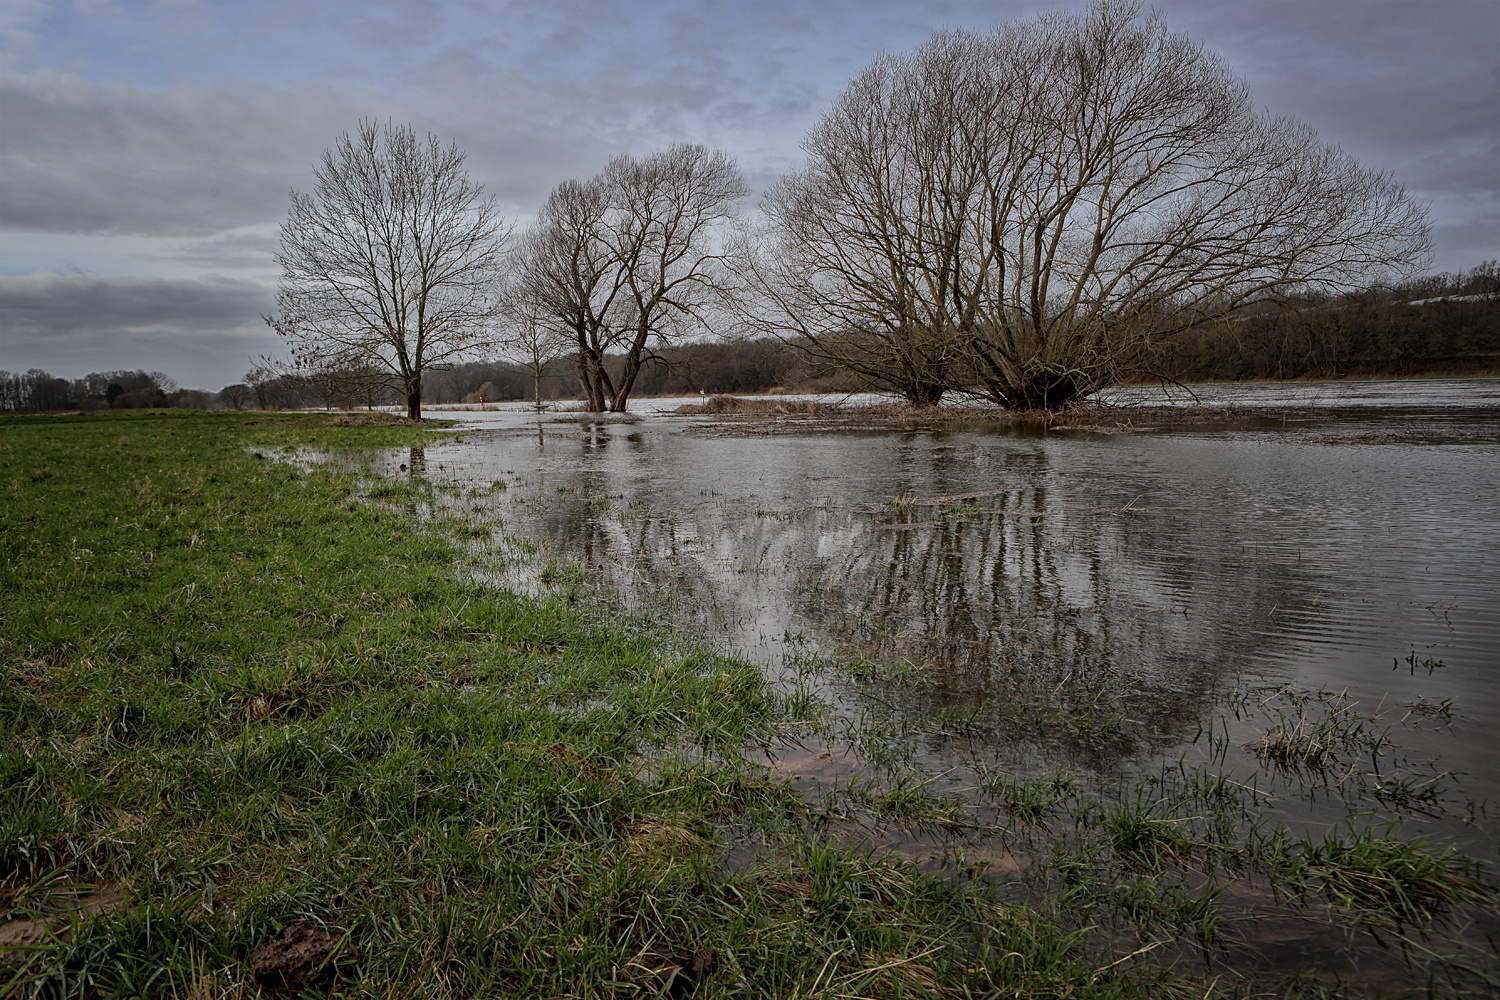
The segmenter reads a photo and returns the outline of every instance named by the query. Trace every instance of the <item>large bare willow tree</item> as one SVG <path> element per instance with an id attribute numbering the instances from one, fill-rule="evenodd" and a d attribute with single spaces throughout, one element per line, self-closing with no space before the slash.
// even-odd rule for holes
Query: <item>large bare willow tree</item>
<path id="1" fill-rule="evenodd" d="M 1079 13 L 1054 12 L 985 32 L 943 31 L 909 55 L 883 55 L 857 77 L 806 137 L 807 165 L 771 188 L 762 206 L 769 221 L 751 271 L 762 292 L 754 317 L 763 327 L 916 403 L 933 403 L 956 388 L 1012 409 L 1067 405 L 1113 382 L 1141 374 L 1151 344 L 1296 290 L 1340 288 L 1409 270 L 1422 262 L 1430 247 L 1425 213 L 1391 177 L 1363 169 L 1343 151 L 1319 142 L 1309 126 L 1252 109 L 1248 87 L 1221 60 L 1131 2 L 1100 2 Z"/>
<path id="2" fill-rule="evenodd" d="M 613 158 L 602 173 L 585 182 L 567 181 L 556 188 L 518 245 L 508 292 L 514 314 L 567 334 L 590 410 L 624 412 L 641 367 L 654 346 L 707 328 L 710 315 L 725 302 L 732 286 L 724 258 L 725 226 L 735 215 L 736 203 L 749 193 L 734 161 L 724 153 L 695 145 L 676 145 L 642 159 L 624 155 Z M 611 354 L 622 359 L 622 368 L 612 376 L 605 363 Z"/>
<path id="3" fill-rule="evenodd" d="M 355 135 L 343 134 L 314 168 L 315 185 L 310 195 L 292 191 L 289 217 L 282 225 L 277 313 L 266 320 L 289 345 L 294 371 L 375 370 L 404 397 L 410 419 L 420 419 L 423 372 L 451 363 L 488 344 L 494 292 L 509 231 L 493 203 L 463 169 L 465 156 L 453 142 L 443 146 L 435 136 L 419 139 L 411 127 L 363 121 Z"/>

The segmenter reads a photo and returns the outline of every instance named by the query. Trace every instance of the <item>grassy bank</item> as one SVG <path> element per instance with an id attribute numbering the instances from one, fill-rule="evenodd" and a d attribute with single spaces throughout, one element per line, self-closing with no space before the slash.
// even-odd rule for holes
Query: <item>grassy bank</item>
<path id="1" fill-rule="evenodd" d="M 277 990 L 387 997 L 663 997 L 1161 996 L 1163 979 L 1115 951 L 1085 950 L 1080 934 L 1030 908 L 1000 905 L 979 882 L 956 884 L 819 836 L 816 818 L 786 783 L 740 758 L 739 748 L 799 730 L 818 709 L 808 699 L 772 693 L 755 668 L 620 621 L 584 614 L 568 594 L 529 600 L 471 582 L 462 568 L 488 533 L 459 521 L 413 523 L 402 502 L 424 487 L 275 462 L 266 456 L 295 448 L 372 448 L 414 443 L 430 432 L 406 427 L 334 426 L 328 417 L 180 412 L 0 419 L 0 670 L 0 995 L 239 998 Z M 729 831 L 752 832 L 757 849 L 734 866 L 724 864 Z"/>

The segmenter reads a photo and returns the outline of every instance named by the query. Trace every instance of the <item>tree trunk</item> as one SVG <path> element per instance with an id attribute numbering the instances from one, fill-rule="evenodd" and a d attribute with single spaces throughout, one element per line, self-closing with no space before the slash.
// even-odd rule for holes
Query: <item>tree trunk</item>
<path id="1" fill-rule="evenodd" d="M 646 328 L 638 331 L 626 355 L 620 382 L 610 401 L 611 412 L 626 412 L 629 397 L 642 366 L 642 356 L 650 331 Z"/>
<path id="2" fill-rule="evenodd" d="M 607 374 L 604 370 L 602 357 L 581 349 L 577 359 L 578 369 L 581 385 L 587 400 L 588 409 L 592 412 L 603 412 L 606 408 L 606 399 L 610 392 L 610 388 L 607 384 Z"/>
<path id="3" fill-rule="evenodd" d="M 927 407 L 936 406 L 940 401 L 946 390 L 944 385 L 931 383 L 921 383 L 905 386 L 904 394 L 908 404 L 914 407 Z"/>
<path id="4" fill-rule="evenodd" d="M 597 365 L 591 364 L 584 369 L 581 377 L 589 411 L 594 412 L 603 412 L 606 406 L 604 393 L 599 376 L 600 374 Z"/>
<path id="5" fill-rule="evenodd" d="M 1034 373 L 1017 384 L 1001 388 L 1011 410 L 1063 409 L 1077 402 L 1084 396 L 1083 387 L 1072 375 L 1047 372 Z"/>
<path id="6" fill-rule="evenodd" d="M 626 370 L 622 376 L 621 383 L 610 400 L 609 406 L 610 412 L 625 413 L 627 409 L 629 395 L 639 369 L 639 363 L 634 361 L 627 361 Z"/>
<path id="7" fill-rule="evenodd" d="M 406 397 L 408 419 L 415 421 L 421 420 L 421 390 L 419 382 L 408 390 Z"/>

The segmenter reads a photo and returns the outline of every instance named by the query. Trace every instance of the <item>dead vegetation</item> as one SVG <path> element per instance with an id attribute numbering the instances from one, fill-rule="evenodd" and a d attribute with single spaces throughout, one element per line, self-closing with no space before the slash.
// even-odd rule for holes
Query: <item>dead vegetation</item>
<path id="1" fill-rule="evenodd" d="M 1327 433 L 1308 436 L 1304 442 L 1309 444 L 1342 445 L 1427 445 L 1452 444 L 1493 444 L 1500 440 L 1500 436 L 1493 432 L 1454 430 L 1446 428 L 1416 428 L 1395 431 Z"/>
<path id="2" fill-rule="evenodd" d="M 670 412 L 674 415 L 715 417 L 718 431 L 732 433 L 735 426 L 746 433 L 775 433 L 782 430 L 850 430 L 873 429 L 929 430 L 979 426 L 996 429 L 1005 428 L 1114 434 L 1156 430 L 1187 425 L 1261 426 L 1315 415 L 1311 409 L 1222 406 L 1114 406 L 1094 404 L 1047 410 L 1006 411 L 993 406 L 964 405 L 916 407 L 901 403 L 866 405 L 780 398 L 712 395 L 704 403 L 684 405 Z"/>
<path id="3" fill-rule="evenodd" d="M 421 423 L 400 415 L 382 411 L 340 413 L 329 416 L 327 420 L 328 426 L 338 427 L 395 426 L 413 426 Z"/>

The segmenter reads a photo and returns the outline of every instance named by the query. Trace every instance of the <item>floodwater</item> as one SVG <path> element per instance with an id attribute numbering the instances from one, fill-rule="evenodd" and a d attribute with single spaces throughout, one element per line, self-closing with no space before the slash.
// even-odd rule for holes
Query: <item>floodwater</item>
<path id="1" fill-rule="evenodd" d="M 1264 809 L 1298 830 L 1332 830 L 1348 820 L 1349 795 L 1337 793 L 1356 770 L 1367 791 L 1396 778 L 1445 790 L 1420 809 L 1377 816 L 1457 841 L 1470 856 L 1492 865 L 1500 851 L 1494 809 L 1500 798 L 1500 380 L 1230 386 L 1198 391 L 1199 405 L 1314 407 L 1248 424 L 1123 433 L 983 427 L 941 431 L 801 430 L 795 421 L 735 426 L 666 412 L 685 401 L 645 401 L 631 420 L 515 410 L 458 413 L 472 433 L 425 449 L 426 477 L 484 493 L 458 502 L 536 546 L 537 555 L 495 572 L 506 585 L 530 590 L 579 581 L 639 614 L 670 620 L 760 664 L 781 683 L 809 685 L 847 720 L 879 719 L 907 736 L 899 762 L 932 775 L 937 789 L 975 789 L 979 772 L 1141 775 L 1181 757 L 1267 789 Z M 1250 749 L 1279 712 L 1307 707 L 1371 721 L 1394 745 L 1309 793 L 1307 775 L 1281 775 Z M 845 782 L 869 770 L 880 749 L 852 737 L 770 755 L 807 787 Z M 1020 703 L 1057 722 L 1038 725 L 996 707 Z M 817 659 L 847 665 L 809 682 L 803 665 Z M 1160 403 L 1158 390 L 1124 390 L 1114 401 Z"/>
<path id="2" fill-rule="evenodd" d="M 1003 696 L 1017 678 L 1103 672 L 1131 686 L 1150 723 L 1134 735 L 1133 754 L 1164 755 L 1194 736 L 1215 700 L 1237 684 L 1341 691 L 1364 712 L 1402 718 L 1416 705 L 1451 705 L 1442 726 L 1407 727 L 1402 746 L 1439 757 L 1474 799 L 1500 800 L 1500 379 L 1411 383 L 1369 382 L 1218 387 L 1199 391 L 1199 403 L 1322 406 L 1324 411 L 1249 429 L 1205 427 L 1142 433 L 969 430 L 934 432 L 876 431 L 741 433 L 704 418 L 665 415 L 683 401 L 646 401 L 634 423 L 522 410 L 459 414 L 477 433 L 426 449 L 426 471 L 435 481 L 509 488 L 486 498 L 509 532 L 537 541 L 548 562 L 605 587 L 637 611 L 667 605 L 733 650 L 772 669 L 809 646 L 828 655 L 910 663 L 950 707 Z M 1078 746 L 1079 764 L 1104 766 Z M 1010 747 L 1021 765 L 1032 748 Z M 523 569 L 506 582 L 528 586 Z"/>

